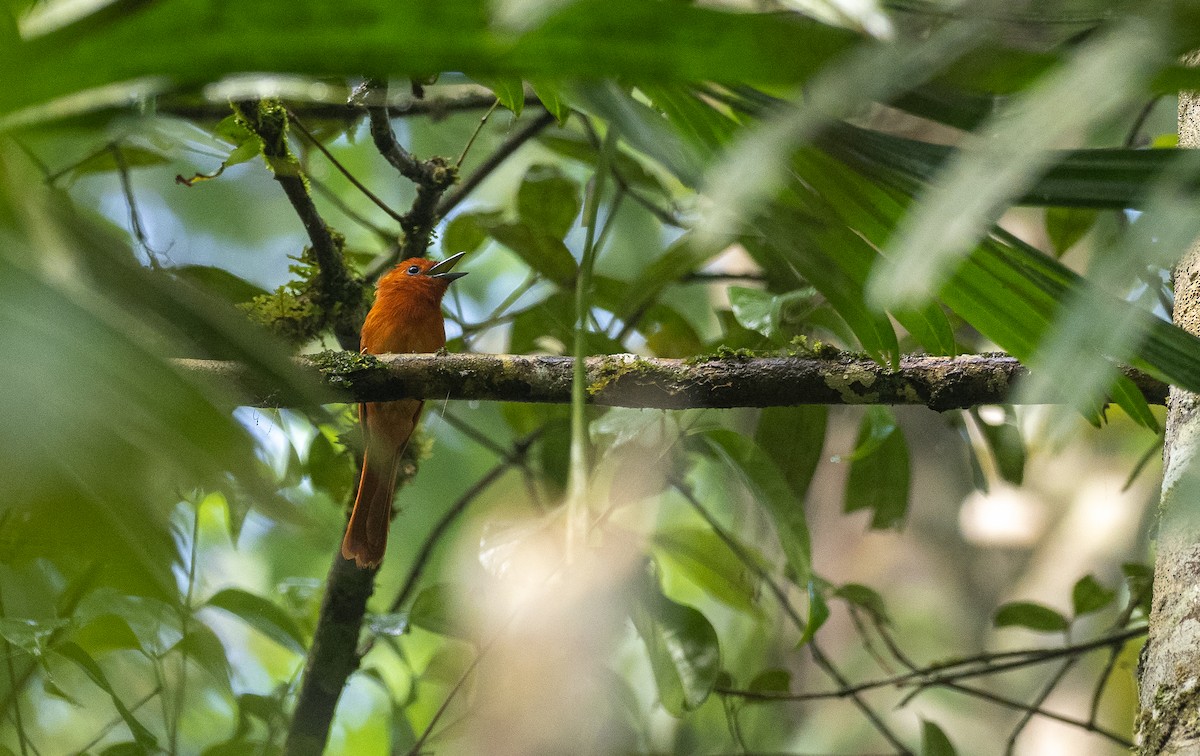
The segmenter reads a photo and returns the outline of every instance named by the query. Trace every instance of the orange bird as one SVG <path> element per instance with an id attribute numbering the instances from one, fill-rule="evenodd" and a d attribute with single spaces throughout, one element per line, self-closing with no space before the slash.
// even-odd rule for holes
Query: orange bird
<path id="1" fill-rule="evenodd" d="M 362 469 L 356 498 L 341 548 L 342 558 L 354 560 L 359 568 L 377 568 L 384 557 L 400 460 L 417 423 L 424 403 L 420 399 L 404 399 L 396 401 L 359 404 L 359 413 L 365 441 Z M 370 354 L 434 352 L 444 347 L 446 341 L 441 301 L 450 283 L 467 273 L 450 271 L 466 253 L 459 253 L 437 263 L 421 257 L 404 260 L 379 280 L 376 299 L 361 330 L 360 352 Z"/>

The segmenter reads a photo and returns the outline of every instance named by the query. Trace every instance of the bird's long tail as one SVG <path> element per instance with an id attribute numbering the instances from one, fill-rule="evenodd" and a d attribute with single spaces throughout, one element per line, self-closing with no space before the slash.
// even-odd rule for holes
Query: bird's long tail
<path id="1" fill-rule="evenodd" d="M 365 456 L 356 498 L 341 548 L 342 558 L 354 560 L 360 569 L 377 568 L 382 561 L 386 548 L 396 481 L 401 457 L 400 451 L 386 455 Z"/>
<path id="2" fill-rule="evenodd" d="M 358 490 L 341 548 L 342 558 L 354 560 L 360 569 L 375 568 L 380 565 L 386 548 L 398 474 L 403 456 L 424 404 L 419 400 L 406 400 L 391 402 L 360 404 L 360 416 L 364 432 L 365 449 Z"/>

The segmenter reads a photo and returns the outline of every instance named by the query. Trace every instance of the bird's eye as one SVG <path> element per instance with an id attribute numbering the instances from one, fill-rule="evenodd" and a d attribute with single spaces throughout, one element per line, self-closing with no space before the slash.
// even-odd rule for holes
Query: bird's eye
<path id="1" fill-rule="evenodd" d="M 406 271 L 408 275 L 416 275 L 420 273 L 420 269 L 419 266 L 414 265 L 409 267 Z"/>

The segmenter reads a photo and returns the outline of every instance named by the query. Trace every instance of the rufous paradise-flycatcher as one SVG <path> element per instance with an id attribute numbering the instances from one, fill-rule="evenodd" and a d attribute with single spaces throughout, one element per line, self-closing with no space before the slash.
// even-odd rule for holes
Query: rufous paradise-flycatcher
<path id="1" fill-rule="evenodd" d="M 423 404 L 421 399 L 404 399 L 395 401 L 359 404 L 360 424 L 364 432 L 364 451 L 362 469 L 355 502 L 341 547 L 342 557 L 354 560 L 359 568 L 376 568 L 381 563 L 385 551 L 398 472 L 401 458 L 419 419 Z M 467 273 L 450 271 L 466 253 L 459 253 L 439 262 L 421 258 L 411 258 L 403 261 L 380 279 L 375 300 L 361 329 L 360 352 L 371 354 L 429 353 L 444 348 L 446 341 L 441 301 L 450 284 Z"/>

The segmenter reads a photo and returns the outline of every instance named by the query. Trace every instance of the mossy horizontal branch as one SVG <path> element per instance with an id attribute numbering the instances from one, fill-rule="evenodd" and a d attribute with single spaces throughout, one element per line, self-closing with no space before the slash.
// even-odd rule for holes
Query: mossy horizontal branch
<path id="1" fill-rule="evenodd" d="M 988 354 L 952 357 L 906 356 L 897 370 L 849 355 L 835 359 L 795 357 L 755 357 L 746 359 L 676 360 L 617 355 L 587 358 L 588 401 L 599 405 L 666 409 L 792 406 L 808 404 L 921 405 L 938 411 L 1013 401 L 1013 387 L 1028 372 L 1017 360 L 1004 355 Z M 364 356 L 352 353 L 327 352 L 298 358 L 302 365 L 319 373 L 329 390 L 328 401 L 384 401 L 404 398 L 485 400 L 542 403 L 569 403 L 572 363 L 570 357 L 466 354 Z M 179 362 L 189 370 L 208 372 L 236 382 L 261 406 L 281 406 L 291 401 L 273 387 L 257 385 L 237 364 L 185 359 Z M 1137 372 L 1127 372 L 1150 403 L 1163 404 L 1168 389 L 1163 383 Z"/>

